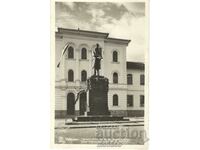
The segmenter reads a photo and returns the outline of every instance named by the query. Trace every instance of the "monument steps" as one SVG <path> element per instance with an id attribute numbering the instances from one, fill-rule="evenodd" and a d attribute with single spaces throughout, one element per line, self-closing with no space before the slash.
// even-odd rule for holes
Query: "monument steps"
<path id="1" fill-rule="evenodd" d="M 93 116 L 81 116 L 77 117 L 77 119 L 73 121 L 81 122 L 88 121 L 129 121 L 129 119 L 125 119 L 124 117 L 120 116 L 104 116 L 100 115 L 96 116 L 95 115 Z"/>

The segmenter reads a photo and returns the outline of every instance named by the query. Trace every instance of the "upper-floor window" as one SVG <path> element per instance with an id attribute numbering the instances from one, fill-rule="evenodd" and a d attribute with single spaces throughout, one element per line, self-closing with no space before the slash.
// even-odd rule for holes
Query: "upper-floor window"
<path id="1" fill-rule="evenodd" d="M 127 84 L 129 85 L 133 84 L 132 74 L 128 74 L 127 77 Z"/>
<path id="2" fill-rule="evenodd" d="M 145 77 L 143 73 L 141 76 L 140 74 L 140 85 L 144 85 L 145 83 Z"/>
<path id="3" fill-rule="evenodd" d="M 144 95 L 140 95 L 140 107 L 144 107 L 145 102 L 143 101 L 145 100 Z"/>
<path id="4" fill-rule="evenodd" d="M 84 69 L 81 73 L 81 81 L 83 82 L 87 80 L 87 73 Z"/>
<path id="5" fill-rule="evenodd" d="M 115 71 L 115 73 L 113 73 L 113 83 L 118 83 L 118 75 Z"/>
<path id="6" fill-rule="evenodd" d="M 68 49 L 68 58 L 74 58 L 74 48 L 70 46 Z"/>
<path id="7" fill-rule="evenodd" d="M 113 62 L 118 62 L 118 52 L 117 51 L 113 51 Z"/>
<path id="8" fill-rule="evenodd" d="M 114 95 L 113 96 L 113 106 L 118 106 L 118 95 L 116 94 Z"/>
<path id="9" fill-rule="evenodd" d="M 133 107 L 133 95 L 127 95 L 127 107 Z"/>
<path id="10" fill-rule="evenodd" d="M 81 53 L 81 59 L 87 59 L 87 49 L 86 48 L 82 48 Z"/>
<path id="11" fill-rule="evenodd" d="M 68 73 L 68 80 L 69 82 L 73 82 L 74 80 L 74 74 L 73 70 L 69 70 Z"/>

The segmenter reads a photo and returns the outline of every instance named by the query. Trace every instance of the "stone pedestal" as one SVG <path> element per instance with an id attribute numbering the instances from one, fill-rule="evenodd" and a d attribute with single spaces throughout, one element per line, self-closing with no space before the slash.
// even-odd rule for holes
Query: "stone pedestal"
<path id="1" fill-rule="evenodd" d="M 89 110 L 88 115 L 110 115 L 110 113 L 108 109 L 108 92 L 109 86 L 108 88 L 109 83 L 108 78 L 106 78 L 103 76 L 96 76 L 92 75 L 88 80 L 89 94 L 89 106 L 90 112 Z"/>

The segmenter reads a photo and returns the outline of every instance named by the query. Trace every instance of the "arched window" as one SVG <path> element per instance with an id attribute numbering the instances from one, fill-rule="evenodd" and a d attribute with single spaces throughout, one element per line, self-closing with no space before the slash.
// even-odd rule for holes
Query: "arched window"
<path id="1" fill-rule="evenodd" d="M 74 80 L 74 74 L 73 70 L 69 70 L 68 73 L 68 81 L 73 82 Z"/>
<path id="2" fill-rule="evenodd" d="M 114 94 L 116 95 L 113 95 L 113 106 L 118 106 L 118 95 Z"/>
<path id="3" fill-rule="evenodd" d="M 87 49 L 86 48 L 82 48 L 81 53 L 81 59 L 87 59 Z"/>
<path id="4" fill-rule="evenodd" d="M 87 80 L 87 73 L 84 69 L 81 73 L 81 81 L 83 82 Z"/>
<path id="5" fill-rule="evenodd" d="M 118 62 L 118 53 L 119 52 L 115 51 L 113 53 L 113 62 Z"/>
<path id="6" fill-rule="evenodd" d="M 68 49 L 68 58 L 74 58 L 74 48 L 70 46 Z"/>
<path id="7" fill-rule="evenodd" d="M 132 74 L 128 74 L 127 77 L 127 84 L 129 85 L 133 84 L 132 78 Z"/>
<path id="8" fill-rule="evenodd" d="M 118 83 L 118 75 L 115 71 L 115 73 L 113 73 L 113 83 Z"/>
<path id="9" fill-rule="evenodd" d="M 67 115 L 74 115 L 75 113 L 75 95 L 72 93 L 68 93 L 67 98 Z"/>

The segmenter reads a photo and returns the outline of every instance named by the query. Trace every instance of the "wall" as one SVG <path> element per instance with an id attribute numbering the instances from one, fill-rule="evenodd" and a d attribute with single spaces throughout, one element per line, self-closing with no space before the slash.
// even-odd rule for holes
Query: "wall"
<path id="1" fill-rule="evenodd" d="M 126 46 L 124 45 L 115 44 L 109 43 L 105 43 L 104 60 L 104 64 L 105 76 L 109 78 L 110 83 L 113 83 L 113 73 L 116 72 L 118 73 L 118 78 L 119 84 L 126 84 Z M 118 53 L 118 62 L 113 62 L 112 57 L 113 51 L 117 51 Z"/>
<path id="2" fill-rule="evenodd" d="M 144 95 L 144 85 L 140 85 L 140 75 L 143 74 L 144 74 L 144 70 L 128 69 L 127 72 L 127 74 L 132 74 L 133 80 L 133 84 L 131 85 L 127 85 L 127 94 L 129 95 L 133 95 L 133 99 L 134 103 L 133 107 L 127 107 L 127 110 L 144 110 L 144 107 L 140 107 L 140 95 Z"/>

